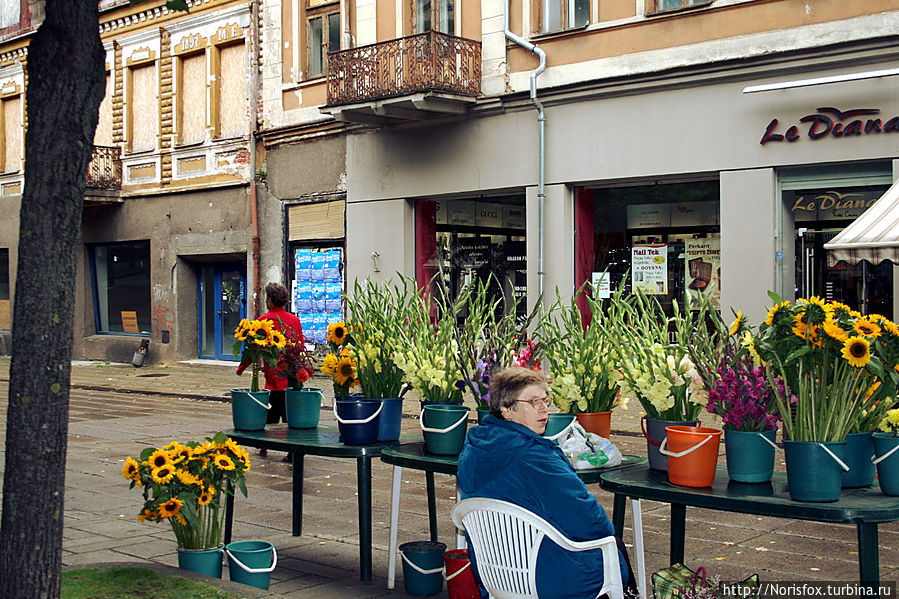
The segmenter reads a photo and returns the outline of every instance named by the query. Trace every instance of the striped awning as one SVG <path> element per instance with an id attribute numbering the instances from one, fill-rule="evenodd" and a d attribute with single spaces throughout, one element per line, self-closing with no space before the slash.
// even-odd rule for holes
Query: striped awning
<path id="1" fill-rule="evenodd" d="M 875 265 L 887 259 L 899 265 L 899 181 L 897 181 L 867 210 L 829 242 L 825 243 L 824 247 L 828 252 L 828 264 L 833 267 L 840 260 L 855 264 L 865 259 Z"/>

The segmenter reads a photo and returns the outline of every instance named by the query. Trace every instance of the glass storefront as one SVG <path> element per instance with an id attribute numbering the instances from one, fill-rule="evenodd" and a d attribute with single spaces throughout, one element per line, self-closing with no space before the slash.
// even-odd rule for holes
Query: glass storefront
<path id="1" fill-rule="evenodd" d="M 715 181 L 646 185 L 579 191 L 576 196 L 577 203 L 592 203 L 592 210 L 580 208 L 576 233 L 586 239 L 592 238 L 592 243 L 578 242 L 576 283 L 598 279 L 604 271 L 609 273 L 610 281 L 604 287 L 614 291 L 623 281 L 627 293 L 638 287 L 646 294 L 655 296 L 670 315 L 673 300 L 682 304 L 686 294 L 709 296 L 715 305 L 720 305 L 721 280 L 719 205 L 719 183 Z"/>
<path id="2" fill-rule="evenodd" d="M 468 285 L 480 281 L 488 283 L 492 298 L 523 298 L 518 307 L 520 316 L 526 316 L 526 288 L 527 284 L 525 198 L 521 195 L 457 200 L 419 200 L 416 204 L 416 276 L 419 286 L 439 284 L 445 288 L 450 298 L 455 299 Z"/>
<path id="3" fill-rule="evenodd" d="M 888 186 L 866 186 L 860 187 L 825 188 L 783 191 L 783 200 L 793 216 L 796 234 L 795 245 L 795 297 L 819 296 L 826 300 L 839 301 L 865 314 L 874 313 L 893 319 L 893 264 L 889 262 L 874 264 L 864 261 L 852 264 L 842 261 L 830 267 L 824 244 L 832 239 L 870 206 L 887 190 Z"/>

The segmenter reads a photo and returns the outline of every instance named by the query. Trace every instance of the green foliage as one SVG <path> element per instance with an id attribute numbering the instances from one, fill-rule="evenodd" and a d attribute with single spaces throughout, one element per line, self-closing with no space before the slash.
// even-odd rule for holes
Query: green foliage
<path id="1" fill-rule="evenodd" d="M 62 576 L 61 599 L 150 599 L 182 599 L 186 597 L 193 599 L 240 599 L 240 597 L 201 582 L 140 567 L 112 567 L 110 568 L 82 568 L 63 571 Z"/>

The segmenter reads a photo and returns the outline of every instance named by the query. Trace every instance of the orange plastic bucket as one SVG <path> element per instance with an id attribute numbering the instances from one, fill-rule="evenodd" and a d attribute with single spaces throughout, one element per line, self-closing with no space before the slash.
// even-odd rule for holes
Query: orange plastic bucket
<path id="1" fill-rule="evenodd" d="M 667 456 L 669 481 L 677 485 L 691 487 L 706 487 L 712 485 L 715 477 L 720 440 L 723 431 L 704 427 L 670 426 L 665 428 L 667 435 L 660 448 L 660 453 Z"/>

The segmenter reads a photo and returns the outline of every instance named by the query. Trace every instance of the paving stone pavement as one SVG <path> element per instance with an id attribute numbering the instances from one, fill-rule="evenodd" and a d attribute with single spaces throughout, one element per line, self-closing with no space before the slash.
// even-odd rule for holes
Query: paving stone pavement
<path id="1" fill-rule="evenodd" d="M 183 363 L 135 368 L 129 364 L 75 362 L 72 371 L 63 558 L 65 567 L 113 563 L 137 564 L 172 571 L 177 562 L 175 541 L 170 529 L 160 524 L 138 523 L 135 517 L 143 498 L 119 475 L 125 456 L 136 456 L 147 446 L 160 446 L 172 440 L 199 440 L 219 430 L 231 428 L 229 389 L 248 386 L 248 377 L 237 377 L 231 363 Z M 400 570 L 395 591 L 386 589 L 387 577 L 391 468 L 377 460 L 373 464 L 373 582 L 359 582 L 359 568 L 355 466 L 354 460 L 306 456 L 303 537 L 291 537 L 291 466 L 281 461 L 284 454 L 272 451 L 264 459 L 251 450 L 252 468 L 247 476 L 248 498 L 237 495 L 233 539 L 261 539 L 275 544 L 280 558 L 268 593 L 226 581 L 219 584 L 249 597 L 334 598 L 405 597 Z M 856 532 L 855 527 L 689 509 L 686 548 L 688 566 L 705 565 L 712 576 L 734 581 L 757 571 L 765 581 L 857 580 Z M 422 472 L 404 470 L 399 543 L 429 538 L 425 478 Z M 669 509 L 665 504 L 643 502 L 647 574 L 667 565 Z M 613 415 L 613 440 L 624 453 L 645 454 L 645 443 L 639 435 L 639 405 Z M 453 477 L 436 474 L 439 538 L 452 548 L 456 538 L 449 515 L 455 500 Z M 899 523 L 880 526 L 881 580 L 899 581 Z M 9 357 L 0 357 L 0 435 L 5 446 Z M 418 401 L 405 402 L 404 434 L 417 432 Z M 594 486 L 592 490 L 610 515 L 612 496 Z M 326 389 L 326 407 L 334 400 L 326 379 L 315 379 L 313 385 Z M 631 546 L 630 514 L 626 520 L 625 541 Z M 322 421 L 334 421 L 329 407 L 322 410 Z"/>

